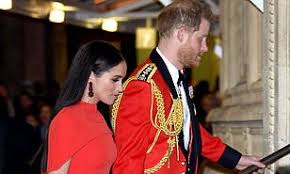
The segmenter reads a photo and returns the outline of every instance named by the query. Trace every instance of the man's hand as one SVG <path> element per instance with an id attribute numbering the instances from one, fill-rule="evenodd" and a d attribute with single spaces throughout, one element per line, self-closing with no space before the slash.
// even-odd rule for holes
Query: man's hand
<path id="1" fill-rule="evenodd" d="M 260 158 L 255 156 L 251 156 L 243 155 L 240 159 L 236 167 L 236 169 L 241 170 L 242 170 L 249 166 L 254 165 L 262 169 L 260 169 L 256 171 L 252 173 L 254 174 L 262 174 L 264 173 L 264 169 L 266 166 L 262 163 L 260 162 Z"/>

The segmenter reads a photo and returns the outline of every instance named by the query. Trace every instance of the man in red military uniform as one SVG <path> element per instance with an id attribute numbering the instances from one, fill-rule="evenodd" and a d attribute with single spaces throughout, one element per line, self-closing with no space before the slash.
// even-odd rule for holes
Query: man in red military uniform
<path id="1" fill-rule="evenodd" d="M 170 5 L 164 8 L 158 18 L 158 27 L 160 39 L 157 48 L 153 50 L 148 60 L 142 65 L 141 64 L 124 84 L 124 91 L 113 106 L 112 113 L 112 120 L 118 154 L 113 169 L 113 174 L 178 174 L 182 173 L 193 174 L 197 173 L 199 156 L 201 155 L 230 169 L 242 169 L 250 165 L 256 165 L 263 168 L 263 164 L 259 162 L 257 158 L 250 156 L 244 156 L 235 150 L 223 143 L 220 139 L 209 134 L 197 121 L 194 105 L 192 101 L 192 87 L 187 84 L 184 75 L 186 75 L 185 68 L 196 67 L 200 64 L 200 56 L 207 51 L 206 38 L 210 29 L 211 10 L 204 2 L 192 0 L 176 0 Z"/>

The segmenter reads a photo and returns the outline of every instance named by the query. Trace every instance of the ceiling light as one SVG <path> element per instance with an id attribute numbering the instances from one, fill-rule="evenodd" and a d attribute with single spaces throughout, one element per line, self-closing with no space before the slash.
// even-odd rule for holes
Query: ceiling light
<path id="1" fill-rule="evenodd" d="M 4 10 L 8 10 L 12 9 L 12 0 L 0 0 L 0 9 Z"/>
<path id="2" fill-rule="evenodd" d="M 62 3 L 56 2 L 52 2 L 52 10 L 50 12 L 49 17 L 49 21 L 56 23 L 60 23 L 64 22 L 65 16 L 65 12 L 63 11 L 64 5 Z"/>
<path id="3" fill-rule="evenodd" d="M 60 23 L 64 22 L 65 16 L 65 15 L 64 11 L 58 10 L 51 10 L 49 17 L 49 21 L 56 23 Z"/>
<path id="4" fill-rule="evenodd" d="M 102 24 L 102 29 L 106 31 L 113 32 L 117 31 L 118 25 L 117 21 L 113 19 L 104 19 L 103 23 Z"/>

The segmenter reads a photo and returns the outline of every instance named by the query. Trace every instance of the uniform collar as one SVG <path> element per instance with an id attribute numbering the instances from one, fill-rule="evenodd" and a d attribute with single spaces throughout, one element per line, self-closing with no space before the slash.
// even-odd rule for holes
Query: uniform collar
<path id="1" fill-rule="evenodd" d="M 171 75 L 168 70 L 167 66 L 164 62 L 165 59 L 163 60 L 160 55 L 156 50 L 157 49 L 153 49 L 150 55 L 150 60 L 157 66 L 158 70 L 160 73 L 165 82 L 168 86 L 171 92 L 171 93 L 175 99 L 179 97 L 178 96 L 175 85 L 174 84 Z"/>
<path id="2" fill-rule="evenodd" d="M 157 52 L 160 56 L 164 62 L 169 72 L 175 86 L 177 85 L 177 83 L 179 76 L 178 70 L 164 55 L 157 46 L 156 50 Z"/>

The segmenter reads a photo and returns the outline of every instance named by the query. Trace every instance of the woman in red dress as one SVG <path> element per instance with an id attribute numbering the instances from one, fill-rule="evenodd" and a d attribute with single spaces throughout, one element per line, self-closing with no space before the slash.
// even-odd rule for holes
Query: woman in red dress
<path id="1" fill-rule="evenodd" d="M 111 45 L 102 41 L 93 41 L 80 48 L 73 61 L 67 78 L 56 104 L 55 108 L 56 114 L 53 118 L 50 124 L 48 134 L 48 141 L 45 145 L 42 163 L 42 169 L 44 173 L 51 174 L 109 174 L 112 165 L 116 156 L 116 148 L 112 136 L 112 132 L 108 127 L 102 115 L 97 108 L 97 103 L 102 102 L 110 106 L 122 91 L 122 80 L 126 73 L 127 67 L 124 59 L 119 51 Z"/>

